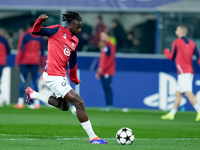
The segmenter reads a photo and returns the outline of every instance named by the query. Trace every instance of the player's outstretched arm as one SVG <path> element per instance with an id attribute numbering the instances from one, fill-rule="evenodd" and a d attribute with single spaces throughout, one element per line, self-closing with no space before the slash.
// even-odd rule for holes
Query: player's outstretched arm
<path id="1" fill-rule="evenodd" d="M 46 21 L 48 18 L 48 16 L 44 14 L 40 15 L 39 17 L 34 24 L 32 29 L 32 33 L 36 35 L 41 35 L 41 33 L 40 33 L 42 29 L 41 24 L 42 26 L 42 23 Z"/>
<path id="2" fill-rule="evenodd" d="M 43 22 L 47 21 L 48 17 L 46 14 L 41 14 L 43 15 L 40 15 L 38 19 L 36 21 L 34 25 L 33 24 L 32 32 L 34 35 L 47 36 L 49 37 L 54 35 L 55 34 L 56 34 L 59 29 L 59 25 L 54 25 L 47 27 L 43 27 L 41 26 Z"/>

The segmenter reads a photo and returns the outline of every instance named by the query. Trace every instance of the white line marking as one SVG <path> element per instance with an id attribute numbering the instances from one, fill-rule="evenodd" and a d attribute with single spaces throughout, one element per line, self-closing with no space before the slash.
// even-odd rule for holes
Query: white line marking
<path id="1" fill-rule="evenodd" d="M 18 135 L 4 134 L 0 134 L 0 137 L 7 136 L 11 136 L 11 138 L 0 139 L 1 141 L 3 140 L 7 141 L 11 140 L 9 141 L 16 140 L 14 141 L 27 140 L 53 140 L 62 141 L 79 140 L 89 140 L 89 138 L 87 137 L 80 138 L 76 137 L 72 138 L 66 138 L 63 136 L 52 136 L 36 135 Z M 135 140 L 143 141 L 152 140 L 158 140 L 175 141 L 180 141 L 178 140 L 185 141 L 196 140 L 196 141 L 200 140 L 200 138 L 156 138 L 152 139 L 146 138 L 136 138 Z M 117 140 L 114 138 L 102 138 L 109 141 L 110 140 Z M 38 138 L 36 137 L 42 137 L 46 139 L 44 139 Z M 18 137 L 23 137 L 21 138 L 16 138 Z M 31 137 L 32 138 L 27 138 L 27 137 Z M 26 138 L 23 138 L 24 137 Z M 34 138 L 35 137 L 37 138 Z"/>

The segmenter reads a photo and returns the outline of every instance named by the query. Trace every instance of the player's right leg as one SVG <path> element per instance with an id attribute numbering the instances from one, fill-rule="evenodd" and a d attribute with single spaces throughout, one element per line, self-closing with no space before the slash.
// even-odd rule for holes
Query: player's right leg
<path id="1" fill-rule="evenodd" d="M 182 96 L 182 93 L 178 91 L 176 91 L 176 99 L 174 105 L 174 106 L 170 112 L 162 116 L 161 117 L 162 120 L 174 120 L 175 116 L 176 113 L 180 104 Z"/>

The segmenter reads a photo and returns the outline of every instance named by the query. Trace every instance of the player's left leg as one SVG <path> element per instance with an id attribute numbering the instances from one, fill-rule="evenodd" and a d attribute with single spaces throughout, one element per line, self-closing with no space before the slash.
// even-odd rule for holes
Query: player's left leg
<path id="1" fill-rule="evenodd" d="M 162 115 L 161 118 L 163 120 L 174 120 L 175 115 L 179 107 L 181 101 L 182 95 L 183 94 L 179 91 L 176 91 L 176 97 L 174 105 L 170 112 L 165 115 Z"/>
<path id="2" fill-rule="evenodd" d="M 196 110 L 197 114 L 195 121 L 200 121 L 200 105 L 197 100 L 194 94 L 192 93 L 194 92 L 185 92 L 185 95 L 188 99 L 194 108 Z"/>
<path id="3" fill-rule="evenodd" d="M 111 85 L 112 81 L 112 76 L 110 76 L 107 74 L 103 76 L 101 76 L 101 81 L 104 91 L 106 102 L 106 108 L 103 110 L 108 111 L 109 111 L 113 109 L 113 94 Z"/>

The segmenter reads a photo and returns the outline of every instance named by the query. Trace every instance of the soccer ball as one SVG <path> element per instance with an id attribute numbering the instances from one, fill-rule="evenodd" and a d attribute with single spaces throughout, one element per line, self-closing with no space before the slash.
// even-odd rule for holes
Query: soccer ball
<path id="1" fill-rule="evenodd" d="M 118 131 L 116 134 L 116 138 L 118 143 L 122 145 L 128 145 L 132 144 L 135 138 L 134 135 L 133 131 L 129 128 L 125 127 L 124 127 L 119 130 Z"/>
<path id="2" fill-rule="evenodd" d="M 72 105 L 71 108 L 71 112 L 74 116 L 75 115 L 77 114 L 75 106 Z"/>

